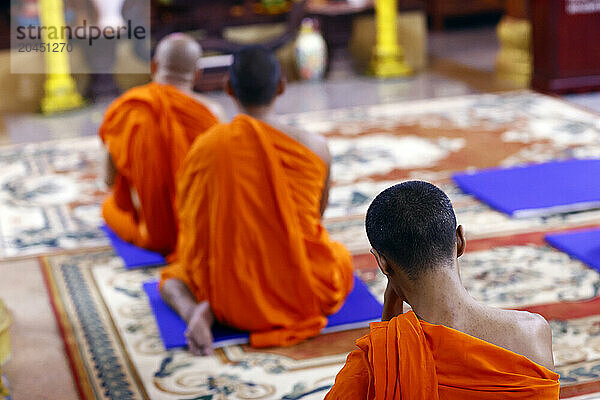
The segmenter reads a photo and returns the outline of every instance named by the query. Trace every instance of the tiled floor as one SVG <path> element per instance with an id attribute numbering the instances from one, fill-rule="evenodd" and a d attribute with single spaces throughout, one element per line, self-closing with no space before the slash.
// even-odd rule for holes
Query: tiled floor
<path id="1" fill-rule="evenodd" d="M 9 361 L 3 368 L 13 390 L 13 399 L 66 400 L 77 399 L 76 390 L 53 312 L 49 303 L 43 278 L 41 274 L 38 259 L 20 261 L 0 262 L 0 295 L 13 315 L 13 323 L 11 327 L 12 348 L 13 352 Z"/>
<path id="2" fill-rule="evenodd" d="M 276 102 L 275 109 L 277 113 L 289 113 L 385 103 L 469 94 L 475 92 L 467 84 L 434 73 L 424 72 L 405 79 L 391 80 L 381 80 L 357 76 L 351 79 L 347 78 L 314 83 L 290 83 L 286 91 Z M 98 104 L 83 109 L 55 116 L 47 117 L 39 115 L 13 115 L 4 117 L 8 136 L 13 143 L 33 142 L 58 139 L 76 136 L 95 135 L 107 104 Z M 209 95 L 224 106 L 229 117 L 236 115 L 236 105 L 225 93 L 210 93 Z"/>
<path id="3" fill-rule="evenodd" d="M 565 99 L 571 102 L 589 109 L 594 111 L 600 114 L 600 92 L 594 92 L 596 93 L 579 94 L 575 95 L 571 95 L 565 96 Z"/>
<path id="4" fill-rule="evenodd" d="M 514 89 L 518 87 L 509 82 L 499 82 L 495 80 L 493 70 L 498 47 L 495 28 L 493 26 L 442 32 L 431 32 L 428 43 L 431 60 L 428 69 L 409 78 L 393 80 L 381 80 L 357 75 L 352 72 L 348 56 L 343 50 L 333 55 L 335 65 L 338 70 L 329 80 L 315 83 L 290 83 L 285 94 L 277 102 L 275 107 L 276 113 L 290 113 L 326 109 L 462 95 L 471 93 Z M 39 115 L 15 115 L 0 117 L 0 144 L 50 140 L 76 136 L 95 135 L 107 104 L 98 104 L 83 109 L 56 116 L 46 117 Z M 600 93 L 566 96 L 567 100 L 600 112 Z M 234 103 L 224 92 L 207 94 L 223 104 L 230 118 L 237 113 Z"/>
<path id="5" fill-rule="evenodd" d="M 432 57 L 450 60 L 454 62 L 459 63 L 471 68 L 486 71 L 493 71 L 499 46 L 494 27 L 481 27 L 480 28 L 449 31 L 441 32 L 443 31 L 431 32 L 428 39 L 429 53 Z"/>
<path id="6" fill-rule="evenodd" d="M 380 80 L 372 78 L 358 76 L 351 79 L 344 79 L 313 83 L 295 83 L 289 84 L 287 90 L 276 102 L 275 109 L 277 113 L 290 113 L 386 103 L 459 95 L 474 93 L 466 84 L 434 73 L 424 72 L 408 78 L 392 80 Z M 236 110 L 233 102 L 225 93 L 213 94 L 213 97 L 225 106 L 227 113 L 231 116 L 235 114 Z"/>

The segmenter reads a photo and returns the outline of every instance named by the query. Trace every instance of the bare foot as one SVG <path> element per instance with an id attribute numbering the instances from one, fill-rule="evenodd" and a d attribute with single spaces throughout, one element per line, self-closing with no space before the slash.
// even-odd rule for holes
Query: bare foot
<path id="1" fill-rule="evenodd" d="M 195 306 L 191 313 L 187 329 L 185 335 L 189 349 L 194 355 L 201 356 L 211 355 L 213 352 L 213 339 L 211 331 L 211 327 L 214 321 L 214 316 L 210 308 L 209 303 L 205 301 Z"/>

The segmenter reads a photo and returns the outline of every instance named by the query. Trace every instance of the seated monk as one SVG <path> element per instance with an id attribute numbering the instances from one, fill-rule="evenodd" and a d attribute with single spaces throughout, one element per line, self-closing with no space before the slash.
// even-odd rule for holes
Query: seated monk
<path id="1" fill-rule="evenodd" d="M 182 34 L 171 34 L 158 44 L 152 64 L 153 82 L 130 90 L 111 104 L 107 111 L 100 129 L 100 136 L 108 150 L 107 184 L 112 187 L 112 192 L 103 204 L 103 216 L 107 224 L 123 239 L 136 245 L 168 255 L 174 251 L 177 235 L 177 226 L 174 211 L 176 186 L 175 176 L 194 139 L 219 121 L 224 112 L 216 103 L 192 93 L 193 86 L 200 73 L 197 65 L 201 56 L 201 48 L 192 38 Z"/>
<path id="2" fill-rule="evenodd" d="M 271 52 L 260 46 L 245 47 L 235 54 L 227 87 L 242 112 L 231 123 L 217 125 L 196 140 L 183 166 L 178 184 L 178 211 L 180 230 L 177 252 L 178 261 L 162 270 L 161 293 L 164 299 L 189 324 L 186 333 L 189 349 L 195 354 L 211 354 L 212 348 L 211 325 L 215 319 L 224 324 L 250 332 L 251 346 L 258 347 L 290 345 L 318 334 L 327 322 L 326 315 L 337 312 L 354 284 L 350 253 L 341 245 L 331 241 L 321 222 L 328 196 L 328 179 L 331 159 L 325 139 L 318 135 L 279 125 L 270 119 L 275 96 L 283 92 L 284 86 L 278 61 Z"/>
<path id="3" fill-rule="evenodd" d="M 355 342 L 359 348 L 351 352 L 326 399 L 387 399 L 559 399 L 559 375 L 550 370 L 554 368 L 550 326 L 542 316 L 526 312 L 496 309 L 475 301 L 462 285 L 457 260 L 463 253 L 466 245 L 462 226 L 457 227 L 455 215 L 449 199 L 442 191 L 429 183 L 413 181 L 393 186 L 377 196 L 367 212 L 366 229 L 375 259 L 388 280 L 382 322 L 371 323 L 370 333 Z M 409 303 L 413 310 L 402 314 L 403 302 Z"/>

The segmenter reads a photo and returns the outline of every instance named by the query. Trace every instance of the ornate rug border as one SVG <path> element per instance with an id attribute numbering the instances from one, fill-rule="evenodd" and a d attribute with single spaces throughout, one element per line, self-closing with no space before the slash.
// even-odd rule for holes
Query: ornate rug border
<path id="1" fill-rule="evenodd" d="M 46 256 L 37 257 L 47 290 L 49 299 L 61 336 L 71 371 L 80 399 L 85 400 L 93 400 L 97 398 L 90 382 L 86 368 L 74 335 L 72 329 L 73 325 L 65 309 L 63 300 L 60 292 L 57 287 L 55 279 Z"/>
<path id="2" fill-rule="evenodd" d="M 91 378 L 97 373 L 93 365 L 88 365 L 82 353 L 82 345 L 73 330 L 78 324 L 82 325 L 80 321 L 74 321 L 73 318 L 79 318 L 78 311 L 71 315 L 67 310 L 64 299 L 64 295 L 72 296 L 71 292 L 61 292 L 56 281 L 56 272 L 51 265 L 50 257 L 73 256 L 106 252 L 107 250 L 93 250 L 69 252 L 66 254 L 38 257 L 43 277 L 48 291 L 48 295 L 59 329 L 71 370 L 81 400 L 95 400 L 99 398 L 95 385 L 91 382 Z M 118 329 L 100 291 L 91 269 L 78 266 L 79 272 L 87 276 L 88 283 L 86 287 L 90 295 L 95 295 L 94 304 L 97 309 L 106 319 L 104 327 L 109 330 L 108 334 L 112 335 L 114 342 L 112 348 L 118 351 L 122 359 L 119 364 L 128 372 L 129 378 L 122 378 L 134 386 L 139 396 L 145 399 L 150 398 L 135 366 L 132 361 Z M 92 347 L 92 343 L 87 340 L 86 345 Z"/>
<path id="3" fill-rule="evenodd" d="M 89 400 L 96 399 L 96 392 L 90 378 L 93 374 L 81 353 L 82 349 L 73 330 L 78 321 L 73 321 L 74 315 L 70 315 L 65 306 L 64 296 L 71 294 L 67 292 L 63 293 L 56 283 L 57 271 L 52 265 L 52 258 L 60 255 L 37 257 L 48 292 L 49 299 L 55 315 L 73 376 L 81 400 Z M 131 359 L 120 333 L 115 324 L 113 317 L 109 312 L 104 296 L 100 296 L 95 305 L 105 314 L 108 326 L 116 336 L 114 340 L 119 346 L 126 364 L 141 396 L 148 398 L 146 389 Z M 592 315 L 595 313 L 584 312 L 583 307 L 589 310 L 589 306 L 600 305 L 600 296 L 590 300 L 564 303 L 563 307 L 544 316 L 560 319 L 568 315 L 573 318 L 572 312 L 567 311 L 575 307 L 577 315 L 582 316 Z M 600 380 L 561 387 L 561 398 L 567 398 L 595 393 L 600 393 Z M 557 304 L 553 303 L 520 308 L 518 309 L 545 314 L 548 307 L 556 308 Z M 82 273 L 91 275 L 91 289 L 100 293 L 98 284 L 90 268 L 78 266 Z M 100 252 L 88 249 L 77 251 L 71 251 L 62 256 L 74 256 Z M 368 268 L 373 268 L 373 266 L 357 265 L 357 269 Z M 367 253 L 364 257 L 368 257 Z"/>

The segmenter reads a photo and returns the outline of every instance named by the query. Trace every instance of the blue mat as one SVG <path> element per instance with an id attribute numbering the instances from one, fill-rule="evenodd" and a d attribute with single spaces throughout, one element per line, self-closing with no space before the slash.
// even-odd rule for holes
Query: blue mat
<path id="1" fill-rule="evenodd" d="M 369 322 L 380 320 L 383 309 L 381 304 L 375 299 L 361 280 L 355 277 L 353 290 L 349 295 L 344 305 L 339 312 L 328 317 L 328 326 L 321 332 L 328 333 L 359 328 L 368 326 Z M 163 343 L 166 349 L 185 347 L 187 342 L 184 335 L 186 324 L 162 299 L 159 292 L 157 281 L 146 282 L 143 286 L 148 296 L 159 330 Z M 215 348 L 236 344 L 244 344 L 249 342 L 249 333 L 236 330 L 216 323 L 212 330 Z"/>
<path id="2" fill-rule="evenodd" d="M 144 249 L 136 246 L 123 240 L 113 231 L 107 226 L 104 224 L 101 228 L 109 240 L 116 254 L 122 258 L 125 264 L 126 269 L 133 269 L 154 266 L 161 266 L 166 264 L 166 260 L 161 254 Z"/>
<path id="3" fill-rule="evenodd" d="M 565 233 L 551 234 L 546 236 L 546 241 L 552 246 L 568 254 L 572 257 L 578 259 L 592 268 L 600 272 L 600 228 L 598 229 L 574 231 Z"/>
<path id="4" fill-rule="evenodd" d="M 453 175 L 454 182 L 465 192 L 473 195 L 495 209 L 518 218 L 536 216 L 546 216 L 559 213 L 586 210 L 600 207 L 600 185 L 597 180 L 600 175 L 600 160 L 571 160 L 569 161 L 552 162 L 521 167 L 502 169 L 492 169 L 480 171 L 473 173 L 461 173 Z"/>

